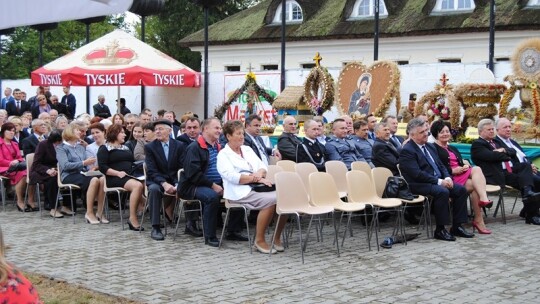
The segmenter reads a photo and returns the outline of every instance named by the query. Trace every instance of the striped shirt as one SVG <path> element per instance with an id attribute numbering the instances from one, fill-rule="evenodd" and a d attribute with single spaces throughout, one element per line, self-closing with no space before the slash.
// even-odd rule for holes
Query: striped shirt
<path id="1" fill-rule="evenodd" d="M 218 152 L 217 147 L 212 146 L 208 145 L 209 156 L 208 169 L 207 167 L 206 177 L 213 182 L 217 184 L 222 184 L 222 180 L 220 175 L 218 171 L 217 170 L 217 156 Z"/>

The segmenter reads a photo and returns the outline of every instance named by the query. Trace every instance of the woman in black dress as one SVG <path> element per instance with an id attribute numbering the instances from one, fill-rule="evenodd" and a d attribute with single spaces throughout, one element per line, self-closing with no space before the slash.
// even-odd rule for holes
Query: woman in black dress
<path id="1" fill-rule="evenodd" d="M 139 230 L 140 227 L 138 222 L 137 213 L 138 206 L 144 202 L 142 196 L 144 188 L 143 184 L 136 179 L 130 176 L 134 160 L 133 153 L 123 144 L 125 140 L 126 135 L 122 126 L 117 123 L 107 129 L 106 137 L 107 143 L 99 148 L 97 156 L 98 160 L 99 170 L 106 176 L 106 182 L 108 187 L 122 187 L 131 193 L 130 198 L 130 213 L 128 225 L 131 230 Z"/>

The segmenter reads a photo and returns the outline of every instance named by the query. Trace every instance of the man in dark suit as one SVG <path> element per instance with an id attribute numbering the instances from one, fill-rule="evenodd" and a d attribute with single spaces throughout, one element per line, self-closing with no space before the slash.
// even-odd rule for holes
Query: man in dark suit
<path id="1" fill-rule="evenodd" d="M 66 109 L 66 116 L 69 120 L 73 120 L 76 112 L 76 99 L 74 95 L 70 93 L 70 86 L 63 86 L 63 91 L 65 95 L 61 98 L 61 104 L 65 105 Z M 60 114 L 60 109 L 59 112 Z"/>
<path id="2" fill-rule="evenodd" d="M 245 120 L 245 128 L 244 145 L 251 147 L 258 157 L 268 166 L 269 162 L 269 157 L 274 155 L 274 150 L 276 155 L 279 159 L 280 157 L 279 151 L 278 151 L 266 146 L 263 140 L 260 135 L 261 133 L 261 128 L 262 118 L 255 114 L 253 114 L 248 116 Z"/>
<path id="3" fill-rule="evenodd" d="M 374 127 L 377 122 L 377 118 L 372 114 L 371 114 L 367 116 L 368 130 L 368 138 L 374 140 L 375 140 L 376 136 L 374 132 Z"/>
<path id="4" fill-rule="evenodd" d="M 107 105 L 103 104 L 105 103 L 105 98 L 103 94 L 98 95 L 98 103 L 96 103 L 93 107 L 94 116 L 100 117 L 103 118 L 107 118 L 112 116 L 110 111 Z"/>
<path id="5" fill-rule="evenodd" d="M 301 140 L 296 136 L 297 130 L 297 124 L 296 119 L 292 116 L 286 116 L 283 121 L 283 126 L 284 130 L 278 139 L 277 147 L 281 156 L 282 160 L 289 160 L 297 162 L 298 154 L 297 156 L 299 145 L 301 144 Z"/>
<path id="6" fill-rule="evenodd" d="M 522 212 L 525 217 L 527 224 L 540 225 L 540 218 L 538 211 L 540 204 L 540 193 L 534 192 L 533 170 L 531 165 L 527 163 L 521 163 L 517 158 L 515 149 L 501 146 L 501 141 L 495 141 L 495 125 L 493 121 L 489 119 L 482 119 L 478 124 L 478 130 L 480 138 L 474 141 L 471 147 L 471 155 L 473 162 L 481 168 L 488 184 L 500 185 L 502 188 L 507 184 L 517 189 L 521 190 L 522 199 L 524 206 Z"/>
<path id="7" fill-rule="evenodd" d="M 29 107 L 27 102 L 21 99 L 21 90 L 17 88 L 13 91 L 14 99 L 13 101 L 9 101 L 6 105 L 6 110 L 8 113 L 8 117 L 11 116 L 20 116 L 26 111 L 30 111 Z"/>
<path id="8" fill-rule="evenodd" d="M 313 163 L 319 171 L 325 171 L 325 160 L 324 156 L 326 152 L 325 146 L 318 141 L 317 138 L 322 132 L 320 125 L 317 121 L 311 119 L 304 122 L 305 137 L 304 137 L 300 146 L 298 150 L 298 163 L 307 162 Z"/>
<path id="9" fill-rule="evenodd" d="M 176 118 L 174 111 L 166 111 L 163 116 L 163 118 L 170 121 L 173 129 L 172 128 L 171 138 L 176 138 L 178 135 L 180 129 L 178 125 L 175 124 Z"/>
<path id="10" fill-rule="evenodd" d="M 196 117 L 189 117 L 184 123 L 185 128 L 184 129 L 184 133 L 176 138 L 178 140 L 182 142 L 187 146 L 193 142 L 197 140 L 197 139 L 200 134 L 200 120 Z"/>
<path id="11" fill-rule="evenodd" d="M 20 146 L 22 147 L 23 153 L 25 156 L 31 153 L 35 153 L 36 147 L 41 141 L 46 139 L 47 128 L 47 124 L 43 120 L 39 119 L 34 119 L 31 124 L 32 130 L 32 134 L 23 139 Z"/>
<path id="12" fill-rule="evenodd" d="M 170 134 L 172 129 L 172 124 L 165 120 L 155 121 L 155 140 L 145 145 L 145 160 L 147 168 L 147 177 L 146 181 L 148 188 L 148 199 L 151 212 L 152 226 L 151 238 L 155 240 L 164 240 L 164 236 L 160 229 L 160 215 L 162 200 L 165 193 L 171 195 L 176 195 L 178 180 L 177 174 L 179 169 L 183 168 L 183 163 L 185 151 L 185 144 L 170 138 Z M 197 233 L 197 236 L 202 236 L 202 234 Z"/>
<path id="13" fill-rule="evenodd" d="M 513 148 L 516 152 L 516 156 L 512 158 L 512 164 L 515 165 L 521 164 L 521 163 L 530 165 L 533 173 L 532 177 L 534 184 L 534 191 L 539 193 L 540 189 L 540 173 L 535 165 L 531 163 L 529 159 L 526 156 L 523 149 L 516 141 L 512 139 L 512 124 L 508 119 L 504 118 L 500 118 L 497 122 L 496 127 L 497 136 L 493 140 L 502 147 L 509 150 Z"/>
<path id="14" fill-rule="evenodd" d="M 424 120 L 420 118 L 415 118 L 408 123 L 407 131 L 411 139 L 402 149 L 399 156 L 399 163 L 402 175 L 407 181 L 412 192 L 416 194 L 433 196 L 433 205 L 436 221 L 436 229 L 434 233 L 435 239 L 447 241 L 455 241 L 455 236 L 469 238 L 475 237 L 474 235 L 466 231 L 461 225 L 467 222 L 467 202 L 468 194 L 466 189 L 462 186 L 458 184 L 454 184 L 448 172 L 438 157 L 437 151 L 432 145 L 427 143 L 428 135 L 428 126 Z M 452 198 L 452 227 L 449 234 L 444 225 L 450 225 L 449 198 Z"/>
<path id="15" fill-rule="evenodd" d="M 390 115 L 388 115 L 380 122 L 385 124 L 389 128 L 390 134 L 390 136 L 388 140 L 396 149 L 399 152 L 404 141 L 404 138 L 400 136 L 396 135 L 398 128 L 398 120 L 396 116 Z"/>
<path id="16" fill-rule="evenodd" d="M 392 171 L 392 175 L 398 176 L 399 172 L 397 166 L 399 158 L 399 154 L 398 150 L 390 141 L 390 131 L 388 126 L 383 123 L 375 124 L 375 128 L 374 128 L 376 136 L 372 150 L 372 154 L 371 159 L 375 167 L 383 167 L 387 168 Z"/>

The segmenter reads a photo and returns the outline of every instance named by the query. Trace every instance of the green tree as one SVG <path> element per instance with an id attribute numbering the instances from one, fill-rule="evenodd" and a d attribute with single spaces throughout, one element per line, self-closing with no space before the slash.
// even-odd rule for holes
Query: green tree
<path id="1" fill-rule="evenodd" d="M 2 42 L 0 69 L 2 79 L 20 79 L 29 78 L 31 72 L 39 67 L 39 32 L 31 27 L 19 27 L 10 35 L 3 37 Z M 57 29 L 43 31 L 44 42 L 43 47 L 43 63 L 44 65 L 86 44 L 86 25 L 80 22 L 74 21 L 59 22 Z M 90 42 L 108 33 L 117 28 L 127 29 L 123 14 L 115 17 L 106 17 L 104 21 L 96 23 L 90 24 Z"/>
<path id="2" fill-rule="evenodd" d="M 195 70 L 201 71 L 201 57 L 200 53 L 190 51 L 189 48 L 180 48 L 177 41 L 197 31 L 201 30 L 204 26 L 204 15 L 203 8 L 199 5 L 195 4 L 193 0 L 170 0 L 166 2 L 165 7 L 159 15 L 147 17 L 145 26 L 146 36 L 146 42 L 165 53 Z M 219 21 L 259 2 L 259 0 L 227 0 L 224 4 L 214 7 L 209 10 L 209 24 Z M 140 38 L 140 24 L 136 27 Z"/>

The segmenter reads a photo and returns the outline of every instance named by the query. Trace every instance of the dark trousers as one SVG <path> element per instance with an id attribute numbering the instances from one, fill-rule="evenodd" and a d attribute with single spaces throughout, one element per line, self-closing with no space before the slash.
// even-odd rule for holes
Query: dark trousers
<path id="1" fill-rule="evenodd" d="M 453 189 L 448 189 L 442 186 L 436 185 L 431 185 L 430 190 L 426 193 L 417 193 L 419 194 L 433 196 L 433 209 L 436 221 L 436 225 L 450 225 L 450 220 L 449 199 L 452 198 L 452 207 L 453 225 L 459 225 L 467 222 L 467 202 L 468 194 L 466 188 L 458 184 L 454 184 Z M 414 190 L 414 187 L 410 188 Z"/>
<path id="2" fill-rule="evenodd" d="M 57 177 L 55 176 L 56 177 L 51 177 L 46 180 L 41 184 L 39 185 L 43 185 L 44 191 L 44 205 L 46 209 L 51 209 L 53 208 L 57 198 L 58 188 Z M 64 200 L 63 202 L 64 206 L 69 206 L 69 208 L 71 208 L 70 201 L 68 200 Z M 38 187 L 35 191 L 39 191 Z"/>
<path id="3" fill-rule="evenodd" d="M 533 174 L 532 169 L 530 164 L 526 163 L 515 164 L 512 168 L 512 173 L 505 170 L 503 171 L 505 178 L 505 183 L 517 189 L 522 189 L 525 187 L 533 187 L 534 185 Z"/>
<path id="4" fill-rule="evenodd" d="M 156 228 L 160 227 L 160 219 L 163 194 L 164 189 L 160 185 L 156 184 L 152 184 L 148 186 L 148 203 L 150 208 L 151 216 L 151 220 L 152 226 Z"/>
<path id="5" fill-rule="evenodd" d="M 211 188 L 207 187 L 197 187 L 194 194 L 194 198 L 201 201 L 203 204 L 203 217 L 205 236 L 208 239 L 216 237 L 216 230 L 218 217 L 220 214 L 220 204 L 221 196 Z M 229 223 L 227 228 L 228 232 L 237 232 L 241 230 L 242 217 L 242 213 L 234 212 L 230 213 Z"/>

